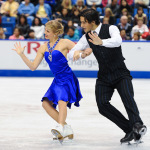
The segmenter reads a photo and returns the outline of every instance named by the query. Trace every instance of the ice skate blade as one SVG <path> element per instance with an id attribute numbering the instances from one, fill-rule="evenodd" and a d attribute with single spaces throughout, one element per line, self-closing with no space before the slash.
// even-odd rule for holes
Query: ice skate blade
<path id="1" fill-rule="evenodd" d="M 52 134 L 56 137 L 56 141 L 57 139 L 60 143 L 61 145 L 62 143 L 64 139 L 64 138 L 60 133 L 60 132 L 54 129 L 51 130 Z M 54 139 L 54 138 L 53 137 L 53 139 Z"/>
<path id="2" fill-rule="evenodd" d="M 131 145 L 130 141 L 128 142 L 121 142 L 121 145 L 126 144 Z"/>
<path id="3" fill-rule="evenodd" d="M 75 135 L 71 134 L 64 137 L 65 138 L 69 137 L 67 138 L 71 140 L 75 137 L 73 136 Z"/>
<path id="4" fill-rule="evenodd" d="M 71 135 L 70 135 L 63 137 L 64 139 L 67 138 L 70 140 L 73 140 L 74 137 L 72 133 Z M 53 140 L 57 140 L 56 136 L 55 138 L 54 136 Z"/>

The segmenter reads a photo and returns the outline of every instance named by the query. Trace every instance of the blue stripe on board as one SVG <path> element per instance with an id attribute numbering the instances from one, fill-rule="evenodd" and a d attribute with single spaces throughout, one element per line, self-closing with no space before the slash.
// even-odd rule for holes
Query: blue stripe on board
<path id="1" fill-rule="evenodd" d="M 3 77 L 1 76 L 6 77 L 54 77 L 51 71 L 47 70 L 38 70 L 34 71 L 26 70 L 0 70 L 0 76 Z M 74 71 L 75 75 L 78 77 L 92 78 L 96 78 L 97 76 L 97 71 Z M 132 74 L 133 78 L 150 78 L 150 71 L 131 71 L 131 76 Z"/>

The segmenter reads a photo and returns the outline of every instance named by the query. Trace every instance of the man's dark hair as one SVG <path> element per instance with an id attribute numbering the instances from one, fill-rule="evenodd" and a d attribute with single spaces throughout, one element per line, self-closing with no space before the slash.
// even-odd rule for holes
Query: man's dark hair
<path id="1" fill-rule="evenodd" d="M 80 14 L 80 18 L 81 16 L 85 18 L 86 21 L 87 19 L 88 23 L 92 23 L 90 22 L 95 21 L 95 24 L 98 25 L 100 24 L 100 21 L 99 14 L 96 10 L 92 9 L 87 9 L 83 10 Z"/>

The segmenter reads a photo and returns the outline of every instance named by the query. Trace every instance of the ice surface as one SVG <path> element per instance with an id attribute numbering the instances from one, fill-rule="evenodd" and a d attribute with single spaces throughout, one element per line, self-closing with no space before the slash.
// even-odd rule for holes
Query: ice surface
<path id="1" fill-rule="evenodd" d="M 144 143 L 137 146 L 135 144 L 131 145 L 126 145 L 128 144 L 121 145 L 119 141 L 125 134 L 114 124 L 103 116 L 99 114 L 96 103 L 95 98 L 95 83 L 96 79 L 83 78 L 79 78 L 81 90 L 84 98 L 80 101 L 80 107 L 78 108 L 72 105 L 72 109 L 68 110 L 68 114 L 67 121 L 72 127 L 74 131 L 74 140 L 72 141 L 65 140 L 62 145 L 57 142 L 52 140 L 52 135 L 50 131 L 52 127 L 57 124 L 48 116 L 44 110 L 41 105 L 41 99 L 47 90 L 53 79 L 54 78 L 0 78 L 0 150 L 67 150 L 125 150 L 129 149 L 140 150 L 150 150 L 150 135 L 149 131 L 150 121 L 150 80 L 137 79 L 133 81 L 134 90 L 135 94 L 135 99 L 139 108 L 142 119 L 148 128 L 147 134 L 143 138 Z M 116 107 L 127 117 L 126 112 L 119 96 L 116 90 L 112 98 L 111 103 Z"/>

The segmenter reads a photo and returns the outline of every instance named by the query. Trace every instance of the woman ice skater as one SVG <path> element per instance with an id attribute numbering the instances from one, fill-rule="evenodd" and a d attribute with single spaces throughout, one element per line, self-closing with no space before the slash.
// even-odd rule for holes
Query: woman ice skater
<path id="1" fill-rule="evenodd" d="M 69 139 L 73 139 L 73 131 L 71 127 L 65 122 L 67 114 L 67 105 L 70 109 L 73 102 L 75 106 L 79 107 L 79 101 L 81 100 L 82 96 L 81 94 L 78 80 L 74 74 L 69 66 L 68 67 L 67 59 L 66 59 L 68 51 L 74 47 L 75 43 L 69 40 L 65 39 L 59 39 L 59 35 L 63 33 L 63 28 L 62 24 L 55 20 L 54 20 L 47 22 L 45 26 L 45 38 L 49 40 L 49 41 L 39 47 L 36 57 L 32 63 L 24 54 L 25 46 L 23 47 L 22 48 L 20 42 L 15 44 L 15 49 L 12 50 L 14 50 L 18 53 L 27 66 L 33 71 L 38 67 L 43 58 L 44 57 L 48 64 L 55 77 L 51 85 L 45 94 L 42 99 L 42 105 L 50 117 L 52 117 L 58 124 L 55 128 L 51 130 L 52 134 L 58 139 L 62 141 L 65 137 L 68 137 Z M 59 111 L 59 113 L 56 109 L 57 104 L 58 105 Z M 83 53 L 81 57 L 85 57 Z"/>

